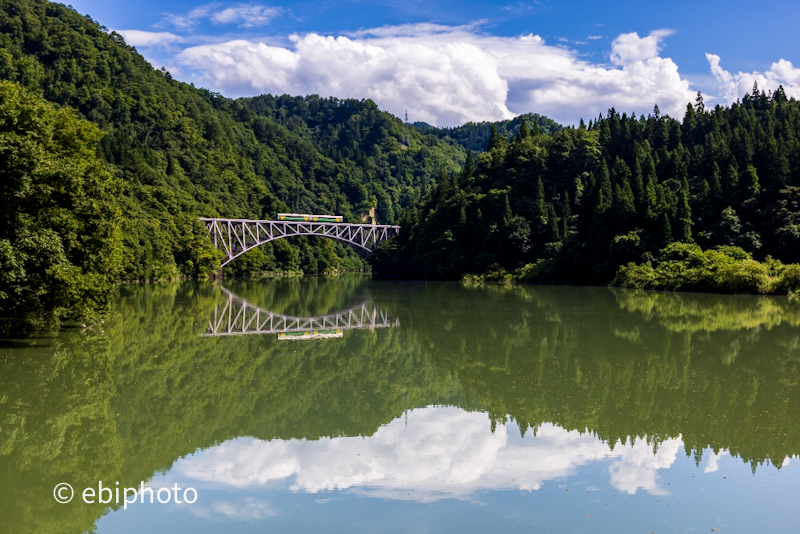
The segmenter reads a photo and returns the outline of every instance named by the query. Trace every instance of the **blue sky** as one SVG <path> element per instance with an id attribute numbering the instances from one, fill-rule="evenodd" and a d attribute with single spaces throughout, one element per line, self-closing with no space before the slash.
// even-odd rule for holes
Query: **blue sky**
<path id="1" fill-rule="evenodd" d="M 73 8 L 125 36 L 155 67 L 166 66 L 174 76 L 234 97 L 270 92 L 374 99 L 381 107 L 399 115 L 408 108 L 409 118 L 448 126 L 471 120 L 495 120 L 526 112 L 539 112 L 565 123 L 592 118 L 612 105 L 621 110 L 647 114 L 655 104 L 676 116 L 699 89 L 709 102 L 728 103 L 740 97 L 755 81 L 768 90 L 782 84 L 790 94 L 800 98 L 800 3 L 779 0 L 761 4 L 741 1 L 679 1 L 655 3 L 624 1 L 549 0 L 508 2 L 469 1 L 396 1 L 244 2 L 72 0 Z"/>

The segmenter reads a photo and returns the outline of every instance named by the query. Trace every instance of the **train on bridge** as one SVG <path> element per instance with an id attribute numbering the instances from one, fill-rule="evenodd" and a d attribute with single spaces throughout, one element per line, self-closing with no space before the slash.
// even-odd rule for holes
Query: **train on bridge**
<path id="1" fill-rule="evenodd" d="M 287 213 L 278 213 L 277 216 L 279 221 L 290 221 L 323 222 L 330 222 L 341 223 L 343 220 L 343 216 L 327 215 L 295 214 Z"/>
<path id="2" fill-rule="evenodd" d="M 330 238 L 351 246 L 368 255 L 372 253 L 380 243 L 399 234 L 400 226 L 393 225 L 343 223 L 343 216 L 282 213 L 277 213 L 278 220 L 262 220 L 219 218 L 199 218 L 205 223 L 215 248 L 223 252 L 225 257 L 219 266 L 224 266 L 245 252 L 270 241 L 297 236 L 316 236 Z"/>

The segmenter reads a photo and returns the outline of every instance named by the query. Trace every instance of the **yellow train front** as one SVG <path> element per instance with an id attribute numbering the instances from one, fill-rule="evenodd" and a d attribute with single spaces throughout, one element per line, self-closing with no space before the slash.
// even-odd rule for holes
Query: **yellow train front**
<path id="1" fill-rule="evenodd" d="M 330 222 L 339 223 L 343 221 L 343 216 L 327 215 L 297 214 L 285 213 L 278 213 L 277 216 L 279 221 L 309 222 Z"/>

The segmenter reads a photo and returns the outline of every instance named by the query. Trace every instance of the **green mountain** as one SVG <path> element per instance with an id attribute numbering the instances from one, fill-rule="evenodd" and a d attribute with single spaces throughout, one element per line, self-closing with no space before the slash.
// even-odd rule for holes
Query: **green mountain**
<path id="1" fill-rule="evenodd" d="M 374 207 L 381 223 L 392 223 L 400 210 L 415 200 L 417 185 L 432 182 L 440 168 L 456 170 L 463 159 L 463 150 L 438 141 L 435 136 L 411 132 L 408 147 L 401 143 L 406 135 L 402 121 L 380 110 L 372 101 L 279 97 L 235 100 L 174 80 L 167 71 L 153 69 L 122 37 L 65 6 L 42 0 L 1 0 L 0 5 L 0 79 L 15 82 L 58 105 L 73 108 L 105 133 L 98 152 L 124 184 L 122 196 L 124 251 L 123 280 L 153 279 L 200 274 L 199 267 L 208 261 L 196 248 L 197 216 L 272 217 L 277 209 L 336 213 L 356 222 Z M 300 239 L 289 246 L 297 253 L 284 253 L 262 268 L 311 270 Z M 311 254 L 323 254 L 319 246 L 312 246 Z"/>
<path id="2" fill-rule="evenodd" d="M 535 126 L 543 133 L 556 133 L 564 127 L 548 118 L 537 114 L 528 113 L 520 115 L 511 120 L 492 122 L 483 122 L 477 123 L 469 122 L 461 126 L 446 128 L 438 128 L 423 122 L 415 122 L 414 127 L 422 132 L 432 134 L 440 139 L 454 143 L 474 152 L 485 152 L 488 148 L 493 131 L 502 136 L 509 138 L 516 137 L 523 122 L 527 124 L 529 128 Z"/>
<path id="3" fill-rule="evenodd" d="M 609 284 L 621 266 L 632 261 L 646 266 L 623 280 L 626 286 L 675 289 L 764 292 L 786 273 L 784 264 L 753 261 L 770 257 L 789 262 L 800 262 L 800 101 L 787 98 L 782 88 L 769 95 L 756 89 L 734 105 L 707 110 L 700 94 L 694 106 L 688 105 L 683 122 L 659 114 L 657 107 L 649 117 L 632 117 L 611 110 L 605 117 L 548 135 L 523 126 L 512 140 L 497 132 L 490 140 L 487 151 L 466 164 L 463 172 L 446 177 L 403 217 L 404 231 L 395 243 L 385 243 L 379 269 L 417 277 L 458 278 L 468 273 L 493 273 L 494 278 L 512 277 L 552 283 Z M 714 257 L 701 252 L 713 247 L 722 251 Z M 675 242 L 685 246 L 664 249 Z"/>
<path id="4" fill-rule="evenodd" d="M 355 223 L 370 215 L 382 223 L 394 223 L 402 209 L 419 201 L 420 186 L 432 184 L 441 169 L 456 173 L 465 159 L 462 147 L 440 141 L 435 135 L 407 129 L 400 119 L 379 110 L 372 101 L 325 99 L 317 97 L 263 97 L 235 100 L 174 80 L 166 70 L 156 70 L 118 35 L 68 7 L 43 0 L 0 0 L 0 79 L 23 89 L 20 98 L 27 103 L 33 94 L 40 102 L 30 101 L 29 108 L 76 109 L 79 124 L 92 123 L 101 133 L 95 156 L 114 194 L 100 193 L 101 188 L 64 191 L 60 197 L 32 194 L 38 186 L 47 191 L 58 187 L 56 174 L 32 173 L 32 182 L 8 180 L 0 184 L 2 198 L 24 198 L 23 207 L 6 203 L 0 209 L 0 218 L 17 223 L 5 225 L 0 233 L 0 265 L 14 266 L 13 274 L 0 277 L 0 317 L 13 317 L 33 299 L 46 317 L 27 317 L 28 326 L 91 315 L 92 305 L 79 310 L 74 301 L 81 299 L 67 267 L 73 265 L 84 274 L 99 272 L 84 256 L 115 258 L 114 269 L 100 268 L 107 280 L 152 280 L 208 275 L 219 259 L 197 217 L 273 218 L 278 210 L 338 214 Z M 257 248 L 231 266 L 228 274 L 246 274 L 258 271 L 326 272 L 370 267 L 355 252 L 331 241 L 296 237 Z M 70 247 L 71 235 L 88 231 L 89 226 L 75 227 L 77 204 L 109 203 L 110 235 L 121 236 L 121 245 Z M 38 228 L 40 224 L 16 224 L 24 218 L 56 207 L 69 215 L 70 222 L 48 216 L 47 224 L 53 250 L 66 249 L 62 263 L 41 263 L 36 244 L 22 228 Z M 5 98 L 8 112 L 0 121 L 0 154 L 3 166 L 9 166 L 17 143 L 38 148 L 38 133 L 15 131 L 13 99 Z M 59 284 L 73 288 L 54 300 L 37 294 L 37 288 Z M 71 154 L 70 165 L 90 165 L 85 152 Z M 34 151 L 26 153 L 28 168 L 42 168 Z M 67 136 L 64 125 L 53 123 L 56 138 Z M 43 285 L 32 281 L 31 273 L 42 271 Z M 59 278 L 53 274 L 56 264 L 64 266 Z M 94 309 L 103 308 L 101 294 Z"/>

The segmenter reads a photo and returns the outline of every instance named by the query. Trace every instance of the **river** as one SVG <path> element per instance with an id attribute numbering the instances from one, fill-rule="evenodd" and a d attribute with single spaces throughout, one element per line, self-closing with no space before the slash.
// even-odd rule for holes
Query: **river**
<path id="1" fill-rule="evenodd" d="M 400 282 L 344 277 L 122 286 L 107 320 L 91 329 L 72 329 L 50 337 L 4 343 L 0 364 L 0 524 L 1 532 L 125 533 L 288 532 L 796 532 L 800 514 L 800 303 L 783 297 L 722 296 L 561 287 L 507 286 L 466 287 L 455 283 Z"/>

